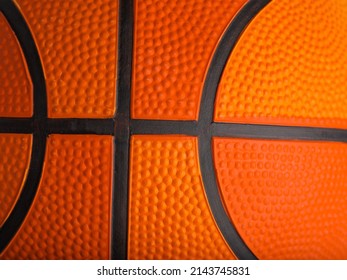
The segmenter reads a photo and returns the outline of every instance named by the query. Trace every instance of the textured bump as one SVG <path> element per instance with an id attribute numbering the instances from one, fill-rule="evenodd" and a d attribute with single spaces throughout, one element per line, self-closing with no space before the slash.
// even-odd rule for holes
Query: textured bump
<path id="1" fill-rule="evenodd" d="M 347 51 L 347 0 L 320 0 L 316 1 L 288 0 L 274 0 L 259 13 L 246 29 L 229 58 L 219 86 L 215 111 L 215 120 L 225 122 L 278 124 L 285 125 L 331 127 L 336 128 L 347 128 Z"/>
<path id="2" fill-rule="evenodd" d="M 276 141 L 216 138 L 213 142 L 214 155 L 220 190 L 227 210 L 234 225 L 246 243 L 259 259 L 347 259 L 347 144 L 341 143 L 289 141 Z"/>
<path id="3" fill-rule="evenodd" d="M 131 142 L 130 175 L 129 231 L 128 252 L 130 259 L 231 259 L 235 258 L 219 232 L 210 211 L 205 195 L 199 171 L 199 165 L 197 157 L 197 142 L 195 138 L 191 137 L 165 136 L 133 136 Z"/>
<path id="4" fill-rule="evenodd" d="M 152 119 L 165 119 L 192 120 L 197 118 L 205 73 L 214 50 L 225 28 L 246 0 L 191 0 L 187 1 L 167 0 L 137 0 L 135 11 L 135 32 L 133 73 L 131 113 L 133 118 Z"/>
<path id="5" fill-rule="evenodd" d="M 49 117 L 65 118 L 69 117 L 82 118 L 94 118 L 113 117 L 115 110 L 116 52 L 118 0 L 85 0 L 63 1 L 39 0 L 15 0 L 32 31 L 37 44 L 42 61 L 47 85 Z"/>
<path id="6" fill-rule="evenodd" d="M 0 117 L 31 117 L 33 109 L 32 99 L 33 101 L 32 92 L 33 90 L 30 77 L 28 72 L 26 63 L 19 44 L 10 26 L 2 13 L 0 11 Z"/>
<path id="7" fill-rule="evenodd" d="M 0 257 L 4 259 L 109 259 L 110 204 L 112 153 L 112 137 L 108 136 L 66 135 L 51 135 L 48 140 L 43 176 L 35 199 L 29 213 L 19 231 L 8 247 Z"/>
<path id="8" fill-rule="evenodd" d="M 31 151 L 31 143 L 32 139 L 31 135 L 9 134 L 0 134 L 0 228 L 7 218 L 14 206 L 20 193 L 22 187 L 24 183 L 29 166 Z"/>

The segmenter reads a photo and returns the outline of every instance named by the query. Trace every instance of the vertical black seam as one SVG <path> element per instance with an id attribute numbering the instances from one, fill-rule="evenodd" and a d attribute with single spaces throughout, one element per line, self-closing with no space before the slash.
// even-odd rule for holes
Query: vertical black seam
<path id="1" fill-rule="evenodd" d="M 111 259 L 127 259 L 128 227 L 128 203 L 129 157 L 130 127 L 129 129 L 130 117 L 130 102 L 131 88 L 132 66 L 133 38 L 133 0 L 119 0 L 119 7 L 118 42 L 118 56 L 117 79 L 117 107 L 115 119 L 114 155 L 113 190 L 112 199 L 113 203 L 112 212 L 111 247 Z"/>

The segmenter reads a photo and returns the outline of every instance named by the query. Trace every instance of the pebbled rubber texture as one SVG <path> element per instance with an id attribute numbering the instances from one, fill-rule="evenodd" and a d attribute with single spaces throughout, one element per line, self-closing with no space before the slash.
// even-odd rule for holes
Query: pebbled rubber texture
<path id="1" fill-rule="evenodd" d="M 232 253 L 219 232 L 210 211 L 205 195 L 199 172 L 199 167 L 197 149 L 197 139 L 193 137 L 165 136 L 133 136 L 131 140 L 130 171 L 129 229 L 128 252 L 129 259 L 236 259 Z"/>
<path id="2" fill-rule="evenodd" d="M 221 35 L 231 20 L 246 0 L 196 0 L 184 1 L 162 0 L 135 0 L 135 32 L 132 91 L 131 114 L 133 118 L 148 119 L 193 120 L 197 119 L 204 77 L 213 51 L 216 46 Z"/>
<path id="3" fill-rule="evenodd" d="M 253 123 L 304 126 L 312 126 L 336 128 L 347 128 L 347 85 L 346 81 L 347 73 L 347 2 L 343 0 L 322 0 L 314 1 L 288 0 L 274 0 L 261 11 L 245 30 L 235 48 L 232 52 L 222 76 L 218 91 L 215 112 L 215 120 L 221 122 Z"/>
<path id="4" fill-rule="evenodd" d="M 0 206 L 0 228 L 6 220 L 14 206 L 17 200 L 24 183 L 29 166 L 29 162 L 31 153 L 32 138 L 31 135 L 11 134 L 0 134 Z"/>
<path id="5" fill-rule="evenodd" d="M 347 259 L 347 187 L 347 144 L 341 143 L 290 141 L 255 140 L 215 138 L 213 144 L 215 163 L 220 190 L 226 208 L 233 223 L 245 242 L 256 256 L 261 259 Z"/>
<path id="6" fill-rule="evenodd" d="M 98 118 L 113 117 L 115 112 L 116 66 L 117 58 L 116 54 L 118 11 L 118 0 L 85 0 L 63 1 L 39 0 L 15 0 L 32 31 L 40 53 L 46 78 L 48 101 L 48 117 L 65 118 Z"/>
<path id="7" fill-rule="evenodd" d="M 29 213 L 19 231 L 0 257 L 2 259 L 109 259 L 110 219 L 110 207 L 112 152 L 112 136 L 64 135 L 51 135 L 48 140 L 46 154 L 45 165 L 41 182 L 35 199 Z"/>
<path id="8" fill-rule="evenodd" d="M 3 14 L 0 11 L 0 89 L 0 117 L 30 117 L 33 113 L 33 88 L 24 57 L 18 42 L 13 32 Z"/>

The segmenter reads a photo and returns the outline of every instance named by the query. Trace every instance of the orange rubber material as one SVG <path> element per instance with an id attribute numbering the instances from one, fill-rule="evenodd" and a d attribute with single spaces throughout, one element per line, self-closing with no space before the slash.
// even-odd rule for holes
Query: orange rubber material
<path id="1" fill-rule="evenodd" d="M 33 88 L 25 60 L 18 42 L 10 26 L 2 13 L 0 11 L 0 117 L 28 117 L 32 116 L 33 110 Z"/>
<path id="2" fill-rule="evenodd" d="M 347 144 L 341 143 L 290 141 L 276 141 L 214 138 L 213 145 L 215 164 L 220 190 L 226 208 L 233 223 L 245 242 L 257 257 L 261 259 L 347 259 Z"/>
<path id="3" fill-rule="evenodd" d="M 146 119 L 191 120 L 197 119 L 205 73 L 214 50 L 225 28 L 246 0 L 191 0 L 187 1 L 171 0 L 135 0 L 135 27 L 132 91 L 131 114 L 133 118 Z"/>
<path id="4" fill-rule="evenodd" d="M 133 136 L 131 140 L 130 175 L 129 229 L 128 254 L 129 259 L 236 259 L 232 253 L 219 232 L 210 211 L 203 187 L 199 170 L 197 147 L 197 139 L 192 137 L 166 136 Z"/>
<path id="5" fill-rule="evenodd" d="M 29 165 L 31 150 L 32 139 L 31 135 L 9 134 L 0 134 L 0 207 L 0 228 L 6 220 L 13 208 L 17 200 L 25 181 Z"/>
<path id="6" fill-rule="evenodd" d="M 29 213 L 19 231 L 0 257 L 2 259 L 109 259 L 110 219 L 111 178 L 112 164 L 112 136 L 62 135 L 51 135 L 48 140 L 43 176 L 35 199 Z"/>
<path id="7" fill-rule="evenodd" d="M 37 44 L 42 61 L 45 75 L 48 99 L 48 116 L 56 118 L 100 118 L 113 117 L 115 110 L 116 66 L 118 7 L 118 0 L 85 0 L 63 1 L 39 0 L 15 0 L 32 31 Z"/>
<path id="8" fill-rule="evenodd" d="M 347 2 L 343 0 L 322 0 L 312 1 L 290 0 L 274 0 L 263 9 L 249 25 L 241 36 L 227 63 L 219 86 L 215 111 L 215 120 L 223 122 L 274 124 L 294 126 L 307 126 L 341 128 L 347 128 L 347 20 Z"/>

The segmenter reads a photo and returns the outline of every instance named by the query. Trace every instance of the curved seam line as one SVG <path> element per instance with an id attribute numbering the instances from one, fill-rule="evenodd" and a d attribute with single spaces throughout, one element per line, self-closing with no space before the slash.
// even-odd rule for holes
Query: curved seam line
<path id="1" fill-rule="evenodd" d="M 223 35 L 216 49 L 207 73 L 203 89 L 200 107 L 198 130 L 199 130 L 199 153 L 201 172 L 204 184 L 205 191 L 207 195 L 211 210 L 217 224 L 227 243 L 237 258 L 246 259 L 256 259 L 256 257 L 251 251 L 242 239 L 231 220 L 228 216 L 221 199 L 213 161 L 211 141 L 212 137 L 212 128 L 214 105 L 219 82 L 228 59 L 239 38 L 249 23 L 270 1 L 266 0 L 251 0 L 245 4 L 234 18 Z"/>
<path id="2" fill-rule="evenodd" d="M 47 116 L 47 109 L 46 88 L 42 65 L 36 45 L 29 28 L 23 16 L 13 2 L 9 0 L 7 1 L 0 1 L 0 10 L 4 15 L 12 29 L 22 49 L 32 81 L 33 87 L 33 97 L 34 105 L 33 116 L 30 120 L 30 129 L 27 133 L 32 131 L 33 135 L 32 146 L 32 150 L 29 167 L 25 183 L 14 207 L 8 218 L 0 229 L 0 254 L 2 254 L 18 232 L 31 209 L 32 204 L 38 190 L 41 177 L 43 170 L 46 142 L 46 138 L 41 127 Z"/>

